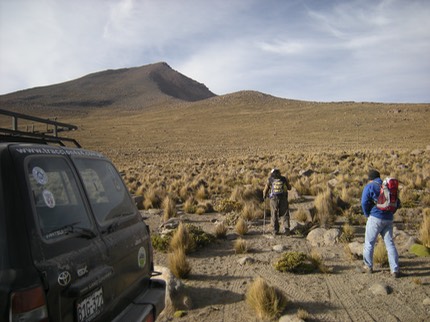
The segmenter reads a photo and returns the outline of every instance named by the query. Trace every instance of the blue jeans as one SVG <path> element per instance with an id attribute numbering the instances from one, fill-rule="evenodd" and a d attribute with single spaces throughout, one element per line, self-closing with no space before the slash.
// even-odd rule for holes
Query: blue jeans
<path id="1" fill-rule="evenodd" d="M 373 257 L 374 249 L 377 239 L 378 235 L 380 234 L 384 241 L 387 250 L 390 269 L 391 273 L 399 271 L 398 258 L 398 253 L 395 246 L 393 239 L 393 220 L 383 220 L 369 215 L 366 226 L 365 237 L 365 242 L 363 252 L 363 256 L 364 264 L 368 266 L 369 268 L 373 268 Z"/>

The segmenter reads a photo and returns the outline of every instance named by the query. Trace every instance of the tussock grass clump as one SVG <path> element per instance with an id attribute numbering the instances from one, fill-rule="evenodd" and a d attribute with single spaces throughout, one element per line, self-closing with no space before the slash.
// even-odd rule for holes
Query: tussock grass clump
<path id="1" fill-rule="evenodd" d="M 419 234 L 419 238 L 421 242 L 425 247 L 430 248 L 430 208 L 425 208 L 423 212 L 423 219 L 420 227 Z"/>
<path id="2" fill-rule="evenodd" d="M 317 251 L 313 250 L 312 250 L 310 254 L 309 253 L 308 258 L 311 262 L 314 267 L 318 269 L 321 273 L 326 273 L 324 274 L 331 272 L 330 268 L 327 266 L 326 266 L 322 257 Z"/>
<path id="3" fill-rule="evenodd" d="M 340 196 L 343 201 L 349 204 L 351 204 L 351 203 L 353 200 L 355 192 L 353 190 L 346 187 L 343 187 Z"/>
<path id="4" fill-rule="evenodd" d="M 196 249 L 196 243 L 194 239 L 192 237 L 188 230 L 188 227 L 181 222 L 172 237 L 170 243 L 170 250 L 173 251 L 177 249 L 183 249 L 185 254 L 189 254 L 190 253 Z"/>
<path id="5" fill-rule="evenodd" d="M 379 235 L 377 243 L 374 250 L 374 254 L 373 258 L 375 263 L 381 265 L 379 266 L 384 267 L 388 266 L 388 256 L 384 241 L 383 240 Z"/>
<path id="6" fill-rule="evenodd" d="M 241 186 L 235 186 L 232 191 L 230 196 L 230 200 L 232 200 L 238 202 L 243 202 L 244 200 L 244 188 Z"/>
<path id="7" fill-rule="evenodd" d="M 186 255 L 184 249 L 180 248 L 177 248 L 168 254 L 168 266 L 174 276 L 181 279 L 186 278 L 188 277 L 190 273 L 192 268 L 188 261 L 187 262 Z"/>
<path id="8" fill-rule="evenodd" d="M 247 291 L 245 296 L 247 304 L 253 309 L 256 314 L 258 319 L 263 320 L 273 320 L 279 317 L 285 309 L 287 305 L 287 300 L 285 296 L 281 291 L 276 288 L 271 286 L 262 278 L 258 277 L 252 282 Z"/>
<path id="9" fill-rule="evenodd" d="M 176 204 L 174 200 L 170 196 L 166 196 L 163 201 L 162 203 L 163 213 L 163 218 L 164 222 L 168 221 L 171 218 L 176 216 Z"/>
<path id="10" fill-rule="evenodd" d="M 351 242 L 355 236 L 355 231 L 354 227 L 349 224 L 350 223 L 345 223 L 342 227 L 342 233 L 340 237 L 340 241 L 346 243 Z"/>
<path id="11" fill-rule="evenodd" d="M 161 198 L 159 197 L 159 193 L 156 189 L 150 188 L 149 188 L 144 195 L 144 200 L 143 205 L 145 209 L 155 208 L 159 208 L 161 203 Z"/>
<path id="12" fill-rule="evenodd" d="M 411 189 L 409 188 L 405 188 L 400 190 L 399 196 L 403 208 L 414 208 L 418 205 L 417 204 L 416 202 L 418 198 L 417 194 Z"/>
<path id="13" fill-rule="evenodd" d="M 195 213 L 201 215 L 205 213 L 209 213 L 214 211 L 213 205 L 210 202 L 206 201 L 207 202 L 202 202 L 197 205 L 197 209 L 196 209 Z"/>
<path id="14" fill-rule="evenodd" d="M 181 222 L 177 229 L 166 234 L 161 236 L 156 234 L 151 235 L 152 244 L 155 249 L 164 252 L 178 248 L 184 249 L 187 254 L 192 252 L 199 248 L 206 246 L 211 243 L 215 240 L 215 236 L 211 234 L 204 232 L 202 228 L 194 225 L 185 225 Z"/>
<path id="15" fill-rule="evenodd" d="M 188 197 L 183 205 L 183 208 L 186 213 L 195 213 L 197 209 L 197 201 L 192 197 Z"/>
<path id="16" fill-rule="evenodd" d="M 222 223 L 217 224 L 215 228 L 215 237 L 219 239 L 225 239 L 227 234 L 228 228 L 224 223 L 225 222 L 220 222 Z"/>
<path id="17" fill-rule="evenodd" d="M 248 227 L 246 221 L 241 217 L 240 216 L 235 226 L 235 231 L 241 236 L 246 235 L 248 231 Z"/>
<path id="18" fill-rule="evenodd" d="M 310 181 L 309 180 L 306 176 L 305 178 L 300 178 L 293 183 L 294 188 L 296 189 L 299 195 L 311 195 Z"/>
<path id="19" fill-rule="evenodd" d="M 302 207 L 299 206 L 297 210 L 297 211 L 294 212 L 293 218 L 299 222 L 304 223 L 308 221 L 308 212 L 304 209 L 306 208 Z"/>
<path id="20" fill-rule="evenodd" d="M 317 222 L 323 227 L 330 227 L 335 219 L 337 209 L 332 192 L 328 188 L 323 192 L 319 193 L 316 197 L 314 201 L 316 210 L 317 210 L 316 217 Z"/>
<path id="21" fill-rule="evenodd" d="M 207 195 L 207 191 L 204 185 L 200 185 L 196 192 L 196 194 L 195 196 L 197 200 L 204 200 L 206 199 L 208 194 Z"/>
<path id="22" fill-rule="evenodd" d="M 421 204 L 425 207 L 430 207 L 430 194 L 425 194 L 421 196 L 420 201 L 421 199 Z"/>
<path id="23" fill-rule="evenodd" d="M 240 238 L 235 240 L 234 245 L 235 252 L 238 254 L 242 254 L 247 252 L 248 250 L 247 241 L 241 238 Z"/>
<path id="24" fill-rule="evenodd" d="M 253 220 L 256 218 L 260 218 L 263 216 L 263 212 L 262 210 L 257 208 L 257 207 L 254 203 L 248 202 L 243 206 L 241 213 L 241 217 L 249 221 Z"/>
<path id="25" fill-rule="evenodd" d="M 361 213 L 360 214 L 360 210 L 356 208 L 351 208 L 347 209 L 342 212 L 342 216 L 346 217 L 349 224 L 352 225 L 365 225 L 366 221 L 366 217 Z"/>

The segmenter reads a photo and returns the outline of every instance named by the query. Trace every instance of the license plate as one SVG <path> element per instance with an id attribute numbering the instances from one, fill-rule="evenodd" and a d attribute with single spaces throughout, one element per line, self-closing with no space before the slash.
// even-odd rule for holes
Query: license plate
<path id="1" fill-rule="evenodd" d="M 93 320 L 96 316 L 100 314 L 102 310 L 104 302 L 103 297 L 103 292 L 102 288 L 100 288 L 90 294 L 78 302 L 76 307 L 77 313 L 77 321 L 80 322 L 89 321 Z"/>

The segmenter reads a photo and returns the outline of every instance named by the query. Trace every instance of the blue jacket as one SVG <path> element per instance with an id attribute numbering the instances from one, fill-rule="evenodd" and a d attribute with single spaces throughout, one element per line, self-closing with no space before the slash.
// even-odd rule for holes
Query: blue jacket
<path id="1" fill-rule="evenodd" d="M 380 189 L 383 181 L 379 178 L 377 178 L 367 184 L 364 189 L 362 193 L 361 205 L 363 212 L 366 217 L 373 216 L 380 219 L 387 220 L 393 220 L 394 212 L 381 210 L 376 207 L 376 204 L 380 193 Z"/>

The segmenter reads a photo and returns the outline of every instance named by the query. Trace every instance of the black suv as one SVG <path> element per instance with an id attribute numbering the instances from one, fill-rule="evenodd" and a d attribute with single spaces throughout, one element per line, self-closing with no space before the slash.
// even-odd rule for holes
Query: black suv
<path id="1" fill-rule="evenodd" d="M 12 116 L 12 129 L 0 128 L 0 321 L 154 321 L 164 308 L 165 282 L 155 278 L 152 249 L 148 228 L 140 214 L 119 174 L 111 162 L 100 153 L 81 149 L 78 143 L 72 139 L 58 136 L 58 132 L 77 128 L 72 125 L 2 110 L 0 115 Z M 18 121 L 22 119 L 45 124 L 53 129 L 43 132 L 19 130 Z M 64 146 L 67 141 L 75 143 L 78 147 L 72 148 Z"/>

